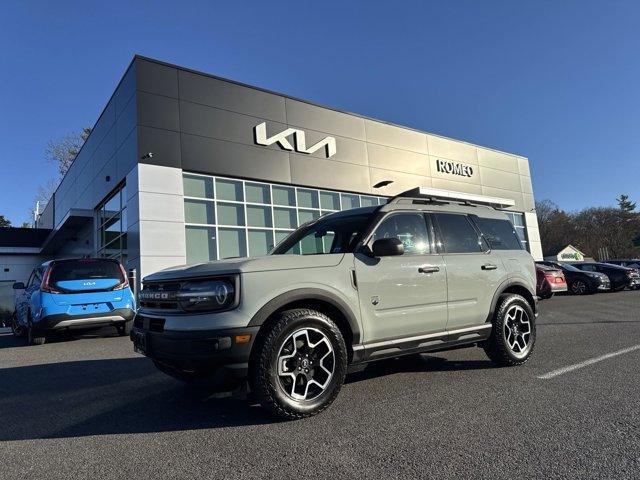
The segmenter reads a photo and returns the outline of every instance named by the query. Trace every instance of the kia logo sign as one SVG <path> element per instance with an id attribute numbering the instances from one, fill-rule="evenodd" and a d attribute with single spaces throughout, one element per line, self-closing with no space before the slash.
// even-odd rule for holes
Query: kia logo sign
<path id="1" fill-rule="evenodd" d="M 437 172 L 444 173 L 466 177 L 470 177 L 474 175 L 474 170 L 471 166 L 455 162 L 448 161 L 441 159 L 437 159 L 436 162 Z"/>
<path id="2" fill-rule="evenodd" d="M 327 158 L 331 157 L 336 154 L 336 141 L 334 137 L 328 136 L 311 146 L 306 147 L 306 135 L 304 131 L 299 129 L 289 128 L 271 137 L 267 137 L 266 128 L 266 122 L 254 126 L 255 139 L 256 143 L 260 145 L 269 146 L 276 143 L 282 148 L 289 151 L 295 151 L 299 153 L 311 154 L 323 148 L 325 149 Z M 293 146 L 288 139 L 293 136 Z"/>

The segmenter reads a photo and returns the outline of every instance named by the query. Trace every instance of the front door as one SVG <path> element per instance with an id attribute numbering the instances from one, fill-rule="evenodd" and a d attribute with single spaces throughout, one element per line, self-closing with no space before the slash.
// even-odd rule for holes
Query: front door
<path id="1" fill-rule="evenodd" d="M 376 239 L 395 237 L 403 241 L 404 255 L 375 258 L 359 253 L 355 256 L 355 267 L 363 326 L 363 343 L 414 336 L 444 331 L 447 315 L 446 303 L 447 299 L 446 272 L 442 256 L 436 253 L 431 227 L 421 212 L 393 212 L 383 219 L 368 242 L 369 247 Z"/>

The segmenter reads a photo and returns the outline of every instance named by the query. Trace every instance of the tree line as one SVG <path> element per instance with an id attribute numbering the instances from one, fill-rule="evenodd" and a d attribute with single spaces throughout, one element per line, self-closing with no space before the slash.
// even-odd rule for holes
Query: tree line
<path id="1" fill-rule="evenodd" d="M 585 255 L 601 260 L 617 258 L 640 258 L 640 212 L 636 212 L 636 203 L 631 201 L 628 195 L 621 195 L 616 199 L 619 207 L 593 207 L 574 212 L 566 212 L 549 199 L 536 202 L 536 208 L 544 256 L 555 254 L 559 250 L 570 244 L 582 251 Z"/>

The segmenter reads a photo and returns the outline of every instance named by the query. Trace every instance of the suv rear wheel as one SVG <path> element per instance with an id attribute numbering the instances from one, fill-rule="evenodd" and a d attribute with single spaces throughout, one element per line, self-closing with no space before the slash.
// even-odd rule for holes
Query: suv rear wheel
<path id="1" fill-rule="evenodd" d="M 347 349 L 342 335 L 336 324 L 324 314 L 310 309 L 295 309 L 280 313 L 269 325 L 255 346 L 250 366 L 250 381 L 252 389 L 261 405 L 280 417 L 288 419 L 298 419 L 318 414 L 329 406 L 338 394 L 344 381 L 347 365 Z"/>
<path id="2" fill-rule="evenodd" d="M 27 343 L 30 345 L 42 345 L 45 343 L 46 339 L 43 333 L 36 330 L 33 326 L 30 313 L 29 315 L 28 321 L 27 336 Z"/>
<path id="3" fill-rule="evenodd" d="M 484 349 L 489 358 L 495 363 L 502 366 L 511 366 L 523 364 L 529 359 L 533 351 L 536 335 L 535 316 L 531 307 L 524 297 L 516 294 L 501 295 L 499 306 L 495 313 L 491 335 L 484 345 Z"/>

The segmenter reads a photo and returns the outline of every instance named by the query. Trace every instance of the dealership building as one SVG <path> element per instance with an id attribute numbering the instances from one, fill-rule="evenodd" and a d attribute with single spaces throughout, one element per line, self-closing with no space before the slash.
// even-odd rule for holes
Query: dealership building
<path id="1" fill-rule="evenodd" d="M 4 243 L 0 250 L 4 281 L 22 280 L 32 264 L 52 258 L 93 255 L 119 258 L 140 277 L 170 266 L 231 257 L 262 255 L 297 226 L 327 212 L 383 203 L 390 196 L 418 186 L 510 199 L 514 205 L 506 210 L 528 250 L 539 260 L 542 256 L 528 158 L 360 116 L 155 60 L 135 56 L 66 176 L 37 221 L 38 235 L 25 248 Z"/>

